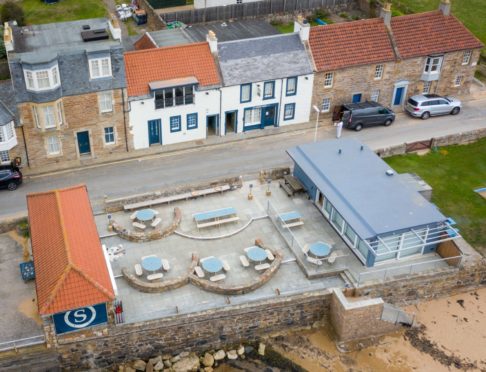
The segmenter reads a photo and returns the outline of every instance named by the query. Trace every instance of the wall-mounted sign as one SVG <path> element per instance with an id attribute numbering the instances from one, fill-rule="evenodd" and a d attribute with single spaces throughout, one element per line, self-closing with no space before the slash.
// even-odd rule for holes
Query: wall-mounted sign
<path id="1" fill-rule="evenodd" d="M 54 314 L 53 317 L 56 333 L 59 334 L 80 330 L 96 325 L 102 324 L 107 322 L 107 317 L 106 304 L 103 303 L 92 306 L 76 309 L 61 313 Z"/>

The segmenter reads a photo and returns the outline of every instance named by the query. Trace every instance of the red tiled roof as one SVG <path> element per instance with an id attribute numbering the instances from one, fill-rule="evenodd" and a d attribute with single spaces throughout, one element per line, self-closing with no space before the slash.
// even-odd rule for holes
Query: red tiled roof
<path id="1" fill-rule="evenodd" d="M 157 47 L 147 33 L 144 34 L 144 35 L 137 40 L 134 44 L 135 49 L 138 50 L 142 50 L 155 48 Z"/>
<path id="2" fill-rule="evenodd" d="M 320 26 L 311 28 L 309 41 L 311 52 L 318 72 L 319 71 L 330 71 L 346 67 L 392 61 L 395 59 L 393 48 L 391 43 L 385 26 L 383 20 L 379 18 L 364 20 Z"/>
<path id="3" fill-rule="evenodd" d="M 126 73 L 128 96 L 135 96 L 145 95 L 149 93 L 149 82 L 168 80 L 195 76 L 201 86 L 208 86 L 220 84 L 220 80 L 217 67 L 207 42 L 202 42 L 161 48 L 129 52 L 124 55 Z"/>
<path id="4" fill-rule="evenodd" d="M 27 195 L 27 202 L 34 263 L 36 278 L 35 279 L 39 314 L 45 315 L 110 301 L 114 299 L 114 292 L 99 238 L 86 188 L 84 185 L 64 189 Z"/>
<path id="5" fill-rule="evenodd" d="M 396 44 L 401 58 L 409 58 L 428 55 L 436 53 L 441 53 L 479 48 L 483 46 L 482 44 L 461 22 L 453 16 L 445 16 L 439 11 L 433 11 L 431 12 L 421 13 L 396 17 L 393 17 L 391 21 L 391 27 Z"/>

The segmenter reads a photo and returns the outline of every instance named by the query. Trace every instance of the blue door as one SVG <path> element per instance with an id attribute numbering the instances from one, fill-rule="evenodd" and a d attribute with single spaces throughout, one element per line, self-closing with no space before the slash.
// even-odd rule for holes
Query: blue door
<path id="1" fill-rule="evenodd" d="M 149 146 L 153 144 L 160 144 L 161 142 L 161 121 L 162 120 L 158 119 L 156 120 L 152 120 L 148 121 L 148 130 L 149 142 Z"/>
<path id="2" fill-rule="evenodd" d="M 362 94 L 360 93 L 356 93 L 358 94 L 354 94 L 352 98 L 352 103 L 357 103 L 361 102 Z"/>
<path id="3" fill-rule="evenodd" d="M 269 105 L 271 106 L 266 106 L 262 108 L 262 127 L 270 126 L 274 126 L 276 121 L 276 109 L 277 105 Z"/>
<path id="4" fill-rule="evenodd" d="M 395 91 L 395 97 L 393 103 L 393 105 L 401 105 L 403 96 L 403 93 L 405 88 L 403 87 L 397 87 Z"/>
<path id="5" fill-rule="evenodd" d="M 80 155 L 89 154 L 90 152 L 90 146 L 89 133 L 88 131 L 85 131 L 81 132 L 77 132 L 77 137 L 79 152 Z"/>

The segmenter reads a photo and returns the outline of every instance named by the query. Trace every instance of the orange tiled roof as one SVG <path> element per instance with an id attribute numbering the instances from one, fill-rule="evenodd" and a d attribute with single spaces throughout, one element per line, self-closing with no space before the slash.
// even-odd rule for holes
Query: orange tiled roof
<path id="1" fill-rule="evenodd" d="M 157 47 L 152 40 L 148 34 L 149 33 L 145 33 L 144 35 L 137 40 L 134 44 L 134 46 L 136 50 L 142 50 L 155 48 Z"/>
<path id="2" fill-rule="evenodd" d="M 409 58 L 428 55 L 436 53 L 441 53 L 479 48 L 483 46 L 481 42 L 458 20 L 453 16 L 445 16 L 439 11 L 434 11 L 404 16 L 393 17 L 391 21 L 391 26 L 394 38 L 401 58 Z"/>
<path id="3" fill-rule="evenodd" d="M 139 96 L 149 94 L 149 82 L 167 80 L 195 76 L 201 86 L 208 86 L 220 84 L 220 80 L 217 67 L 207 42 L 188 44 L 124 53 L 128 95 L 131 96 Z"/>
<path id="4" fill-rule="evenodd" d="M 309 42 L 311 51 L 317 71 L 330 71 L 346 67 L 393 61 L 395 57 L 391 43 L 385 26 L 383 20 L 379 18 L 363 20 L 314 27 L 311 28 Z"/>
<path id="5" fill-rule="evenodd" d="M 32 247 L 36 277 L 35 279 L 39 314 L 45 315 L 110 301 L 114 299 L 114 292 L 99 238 L 86 188 L 84 185 L 41 193 L 29 194 L 27 200 Z"/>

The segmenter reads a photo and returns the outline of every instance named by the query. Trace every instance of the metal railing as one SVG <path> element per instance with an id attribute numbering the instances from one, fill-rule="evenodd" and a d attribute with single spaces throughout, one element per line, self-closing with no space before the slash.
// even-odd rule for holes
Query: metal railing
<path id="1" fill-rule="evenodd" d="M 32 346 L 41 344 L 45 343 L 45 336 L 43 335 L 37 335 L 39 336 L 35 336 L 11 341 L 0 343 L 0 352 L 3 351 L 16 350 L 20 348 Z"/>
<path id="2" fill-rule="evenodd" d="M 290 229 L 290 228 L 283 226 L 283 221 L 279 218 L 280 213 L 275 209 L 269 201 L 267 201 L 267 215 L 289 247 L 295 254 L 304 250 L 302 246 Z"/>
<path id="3" fill-rule="evenodd" d="M 431 260 L 386 268 L 378 270 L 363 272 L 357 274 L 357 287 L 360 287 L 363 283 L 372 281 L 375 282 L 383 282 L 391 278 L 399 276 L 407 276 L 421 272 L 424 273 L 428 273 L 440 270 L 449 269 L 454 270 L 459 266 L 462 260 L 462 255 L 457 256 Z"/>

